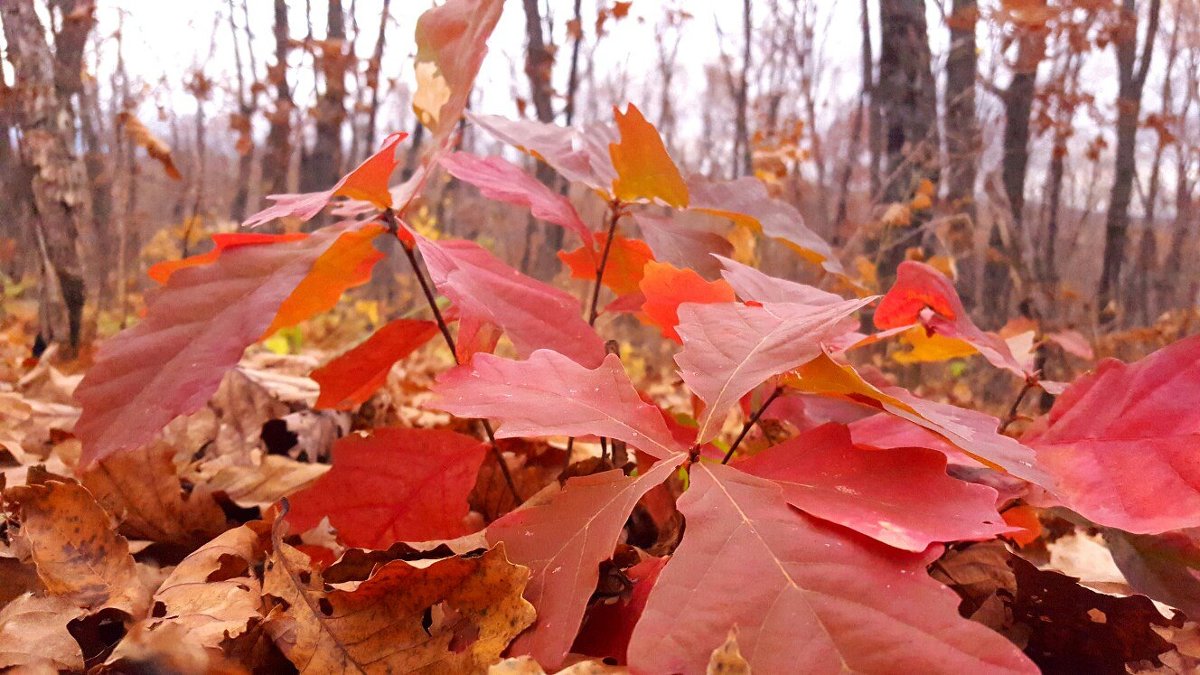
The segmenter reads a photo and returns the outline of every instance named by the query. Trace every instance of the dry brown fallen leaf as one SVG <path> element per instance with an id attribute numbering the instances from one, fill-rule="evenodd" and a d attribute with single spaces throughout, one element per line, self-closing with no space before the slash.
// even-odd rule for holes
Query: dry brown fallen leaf
<path id="1" fill-rule="evenodd" d="M 67 623 L 82 614 L 81 610 L 67 598 L 58 596 L 36 596 L 32 594 L 25 594 L 18 597 L 0 610 L 0 670 L 18 666 L 31 666 L 39 664 L 47 664 L 58 670 L 82 670 L 84 666 L 83 654 L 79 645 L 67 630 Z"/>
<path id="2" fill-rule="evenodd" d="M 478 556 L 445 558 L 423 569 L 398 560 L 379 567 L 369 579 L 355 584 L 353 590 L 329 590 L 304 553 L 282 542 L 282 520 L 273 535 L 274 552 L 266 564 L 264 592 L 280 601 L 266 628 L 284 654 L 303 672 L 481 672 L 494 663 L 513 638 L 534 622 L 534 608 L 521 596 L 530 574 L 526 568 L 509 563 L 500 546 Z"/>
<path id="3" fill-rule="evenodd" d="M 190 550 L 208 541 L 225 530 L 227 526 L 225 514 L 214 500 L 209 488 L 201 484 L 189 494 L 184 491 L 173 460 L 175 449 L 161 440 L 137 449 L 111 456 L 91 467 L 82 475 L 82 483 L 103 507 L 118 520 L 120 532 L 127 537 L 179 545 Z"/>
<path id="4" fill-rule="evenodd" d="M 8 488 L 4 493 L 5 499 L 15 505 L 20 524 L 17 541 L 26 546 L 39 577 L 49 593 L 66 597 L 81 608 L 92 610 L 110 607 L 120 610 L 135 618 L 142 616 L 148 607 L 148 591 L 140 579 L 126 539 L 115 532 L 109 517 L 86 488 L 72 480 L 50 477 L 43 472 L 31 470 L 28 477 L 32 484 Z"/>
<path id="5" fill-rule="evenodd" d="M 219 653 L 206 649 L 199 644 L 190 641 L 191 634 L 182 626 L 166 625 L 153 630 L 140 627 L 134 629 L 120 642 L 103 665 L 90 671 L 91 675 L 138 673 L 169 673 L 173 675 L 237 675 L 249 673 L 247 669 L 222 657 Z"/>
<path id="6" fill-rule="evenodd" d="M 155 610 L 153 618 L 146 619 L 141 625 L 148 631 L 170 630 L 191 644 L 217 650 L 226 639 L 236 638 L 244 633 L 252 622 L 260 619 L 261 585 L 254 573 L 255 567 L 262 558 L 262 535 L 250 526 L 243 526 L 225 532 L 181 561 L 164 581 L 154 596 Z"/>
<path id="7" fill-rule="evenodd" d="M 242 465 L 228 464 L 219 468 L 205 478 L 198 479 L 210 490 L 223 492 L 239 506 L 265 508 L 282 498 L 307 487 L 330 469 L 331 465 L 302 462 L 281 455 L 264 455 L 258 465 Z M 203 464 L 198 471 L 200 476 L 207 474 L 211 467 Z"/>

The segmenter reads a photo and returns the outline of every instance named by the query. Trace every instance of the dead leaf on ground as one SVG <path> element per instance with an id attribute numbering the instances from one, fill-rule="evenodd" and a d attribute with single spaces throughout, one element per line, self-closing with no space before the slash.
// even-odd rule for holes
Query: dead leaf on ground
<path id="1" fill-rule="evenodd" d="M 135 618 L 146 613 L 148 593 L 140 578 L 126 540 L 114 530 L 109 516 L 84 487 L 75 482 L 47 478 L 43 482 L 9 488 L 4 493 L 5 499 L 14 504 L 20 521 L 19 538 L 26 545 L 39 576 L 49 593 L 65 597 L 85 609 L 115 608 Z M 45 478 L 31 472 L 30 480 Z"/>
<path id="2" fill-rule="evenodd" d="M 67 629 L 67 623 L 83 613 L 69 599 L 59 596 L 39 596 L 24 593 L 0 610 L 0 669 L 22 666 L 48 665 L 57 670 L 82 670 L 84 666 L 82 651 Z"/>
<path id="3" fill-rule="evenodd" d="M 530 574 L 526 568 L 509 563 L 500 545 L 480 556 L 447 558 L 421 570 L 401 560 L 386 564 L 352 590 L 328 590 L 319 573 L 311 572 L 308 556 L 282 541 L 282 521 L 278 522 L 273 537 L 274 551 L 267 563 L 263 590 L 279 602 L 274 618 L 268 619 L 267 630 L 281 650 L 301 671 L 324 672 L 407 672 L 418 668 L 446 672 L 479 672 L 496 661 L 512 639 L 534 621 L 534 609 L 521 596 Z"/>
<path id="4" fill-rule="evenodd" d="M 189 492 L 184 492 L 173 458 L 175 449 L 161 440 L 140 448 L 108 457 L 89 468 L 82 476 L 83 485 L 91 492 L 101 506 L 118 520 L 120 533 L 127 537 L 183 546 L 190 550 L 211 539 L 226 529 L 226 517 L 212 496 L 210 488 L 202 485 Z"/>

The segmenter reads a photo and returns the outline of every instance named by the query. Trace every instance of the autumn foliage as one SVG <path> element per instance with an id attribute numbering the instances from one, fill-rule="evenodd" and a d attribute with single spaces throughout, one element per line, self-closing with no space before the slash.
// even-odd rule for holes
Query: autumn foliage
<path id="1" fill-rule="evenodd" d="M 153 267 L 157 288 L 137 324 L 102 344 L 73 396 L 83 411 L 70 433 L 75 452 L 27 458 L 17 436 L 0 438 L 14 461 L 1 480 L 6 521 L 0 552 L 0 665 L 103 672 L 618 672 L 1004 673 L 1124 671 L 1125 664 L 1156 664 L 1200 603 L 1196 527 L 1200 525 L 1200 338 L 1186 338 L 1130 365 L 1109 359 L 1072 383 L 1045 382 L 1031 350 L 1039 328 L 1003 336 L 975 325 L 948 277 L 931 264 L 906 260 L 891 287 L 872 295 L 792 208 L 751 177 L 727 182 L 680 173 L 657 132 L 633 103 L 614 109 L 613 125 L 585 131 L 470 114 L 469 123 L 545 163 L 606 207 L 595 223 L 581 216 L 571 199 L 506 160 L 455 152 L 454 135 L 503 1 L 451 0 L 425 14 L 418 26 L 416 113 L 433 137 L 411 179 L 393 184 L 405 135 L 391 134 L 374 155 L 324 192 L 275 196 L 248 224 L 333 215 L 309 234 L 218 236 L 209 252 Z M 428 296 L 420 316 L 397 317 L 307 373 L 320 389 L 288 411 L 355 412 L 353 430 L 338 429 L 327 466 L 273 453 L 228 450 L 247 438 L 272 445 L 261 421 L 240 430 L 221 425 L 223 395 L 247 377 L 238 366 L 248 347 L 333 308 L 346 290 L 367 283 L 386 239 Z M 562 274 L 587 289 L 584 296 L 523 274 L 476 242 L 443 238 L 410 224 L 426 183 L 444 171 L 493 199 L 571 232 Z M 1024 396 L 1059 395 L 1048 415 L 1004 417 L 915 394 L 871 365 L 890 345 L 906 364 L 966 359 Z M 1074 522 L 1108 539 L 1135 595 L 1103 596 L 1059 573 L 1036 568 L 1042 524 Z M 778 278 L 736 259 L 728 238 L 687 224 L 697 212 L 761 237 L 808 262 L 819 285 Z M 630 350 L 604 331 L 614 317 L 639 321 L 674 359 L 666 392 L 630 375 Z M 421 414 L 376 425 L 365 412 L 395 369 L 419 353 L 440 355 L 434 379 L 402 388 Z M 14 398 L 6 416 L 34 415 Z M 1181 610 L 1164 616 L 1144 596 Z"/>

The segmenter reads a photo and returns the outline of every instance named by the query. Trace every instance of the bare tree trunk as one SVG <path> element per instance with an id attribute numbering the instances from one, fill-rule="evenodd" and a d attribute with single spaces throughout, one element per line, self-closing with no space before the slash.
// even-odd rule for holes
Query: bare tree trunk
<path id="1" fill-rule="evenodd" d="M 301 191 L 314 191 L 328 188 L 337 182 L 342 172 L 342 162 L 341 131 L 346 118 L 345 101 L 346 92 L 345 77 L 347 65 L 345 16 L 341 0 L 328 0 L 327 32 L 325 40 L 320 43 L 316 49 L 320 56 L 314 59 L 325 87 L 314 110 L 316 136 L 312 151 L 307 155 L 304 170 L 301 176 Z M 318 225 L 321 219 L 314 219 L 313 225 Z"/>
<path id="2" fill-rule="evenodd" d="M 958 275 L 958 291 L 968 310 L 973 309 L 978 288 L 978 263 L 975 253 L 975 226 L 977 214 L 974 194 L 979 156 L 981 151 L 978 125 L 976 119 L 975 85 L 977 62 L 975 29 L 978 15 L 976 0 L 954 0 L 952 15 L 946 19 L 950 29 L 950 51 L 946 65 L 945 122 L 948 156 L 947 175 L 949 207 L 958 215 L 952 218 L 947 238 L 948 249 L 955 258 Z"/>
<path id="3" fill-rule="evenodd" d="M 40 333 L 44 340 L 65 344 L 68 352 L 74 354 L 79 347 L 85 292 L 84 278 L 78 247 L 79 230 L 89 216 L 86 170 L 80 158 L 73 153 L 73 129 L 70 106 L 56 95 L 54 60 L 32 0 L 6 0 L 0 3 L 0 14 L 22 106 L 22 157 L 32 172 L 31 188 L 36 212 L 35 234 L 50 276 L 56 280 L 62 305 L 52 300 L 46 303 Z"/>
<path id="4" fill-rule="evenodd" d="M 1105 227 L 1105 243 L 1102 272 L 1097 297 L 1097 310 L 1103 324 L 1109 322 L 1116 316 L 1109 311 L 1121 281 L 1121 270 L 1125 254 L 1134 176 L 1136 172 L 1136 140 L 1142 92 L 1151 60 L 1159 19 L 1161 0 L 1150 0 L 1146 35 L 1139 60 L 1137 52 L 1138 15 L 1135 0 L 1122 0 L 1122 26 L 1115 41 L 1119 80 L 1117 132 L 1117 143 L 1114 159 L 1114 172 Z"/>
<path id="5" fill-rule="evenodd" d="M 572 41 L 572 47 L 564 114 L 565 126 L 571 126 L 574 120 L 576 96 L 578 87 L 578 69 L 579 57 L 583 36 L 581 6 L 583 0 L 574 0 L 573 11 L 573 21 L 576 28 Z"/>
<path id="6" fill-rule="evenodd" d="M 1195 184 L 1189 177 L 1189 150 L 1181 143 L 1176 143 L 1174 210 L 1175 214 L 1171 239 L 1166 258 L 1160 270 L 1155 275 L 1157 307 L 1164 309 L 1178 306 L 1182 298 L 1179 291 L 1184 253 L 1192 223 L 1196 222 L 1195 203 L 1192 194 Z M 1197 100 L 1198 90 L 1194 83 L 1189 82 L 1179 115 L 1180 120 L 1186 120 L 1192 106 Z M 1189 51 L 1188 72 L 1196 72 L 1200 65 L 1200 46 L 1193 46 Z"/>
<path id="7" fill-rule="evenodd" d="M 1002 164 L 1001 178 L 1011 217 L 1011 227 L 1004 238 L 999 223 L 994 224 L 990 241 L 1001 243 L 998 251 L 1006 260 L 1011 274 L 992 274 L 988 278 L 991 283 L 984 287 L 983 294 L 989 298 L 1007 297 L 1012 291 L 1011 272 L 1016 271 L 1024 280 L 1024 230 L 1025 184 L 1028 171 L 1030 127 L 1030 119 L 1036 88 L 1037 72 L 1045 52 L 1046 31 L 1043 27 L 1019 26 L 1018 47 L 1011 80 L 1003 95 L 1005 122 L 1003 141 L 1004 156 Z M 993 310 L 988 318 L 995 324 L 1002 323 L 1006 317 Z M 994 310 L 1002 307 L 1004 302 L 990 305 Z"/>
<path id="8" fill-rule="evenodd" d="M 238 168 L 234 195 L 230 207 L 230 218 L 236 222 L 240 222 L 245 218 L 249 199 L 251 177 L 254 158 L 254 146 L 252 130 L 252 121 L 258 106 L 258 88 L 252 86 L 247 88 L 241 53 L 239 32 L 236 25 L 233 0 L 229 0 L 229 25 L 234 52 L 236 75 L 238 112 L 231 125 L 240 136 L 236 149 L 238 156 Z M 251 80 L 257 76 L 257 66 L 254 54 L 253 40 L 248 18 L 247 0 L 243 0 L 242 9 L 247 22 L 244 27 Z"/>
<path id="9" fill-rule="evenodd" d="M 381 12 L 381 17 L 378 35 L 372 55 L 368 65 L 366 76 L 367 86 L 370 90 L 370 99 L 365 142 L 366 150 L 368 154 L 376 152 L 377 146 L 377 121 L 380 99 L 379 91 L 381 83 L 380 79 L 381 65 L 384 52 L 387 25 L 390 19 L 390 0 L 384 0 Z"/>
<path id="10" fill-rule="evenodd" d="M 836 246 L 842 245 L 846 238 L 845 228 L 848 224 L 849 188 L 854 168 L 858 161 L 862 142 L 864 123 L 871 95 L 874 67 L 870 37 L 869 18 L 869 9 L 866 0 L 862 0 L 860 9 L 861 45 L 860 69 L 861 75 L 861 87 L 851 126 L 849 145 L 838 182 L 838 195 L 833 222 L 835 227 L 833 241 Z M 870 149 L 873 163 L 875 154 L 873 145 Z M 872 181 L 878 177 L 872 169 Z M 877 187 L 872 182 L 872 191 Z M 867 122 L 867 126 L 872 126 L 873 122 Z"/>
<path id="11" fill-rule="evenodd" d="M 274 108 L 267 116 L 270 123 L 263 160 L 262 177 L 267 195 L 288 192 L 288 172 L 292 151 L 290 138 L 291 130 L 291 117 L 295 106 L 287 83 L 287 61 L 290 43 L 286 0 L 274 0 L 274 11 L 275 64 L 268 71 L 268 81 L 275 85 L 276 95 Z"/>
<path id="12" fill-rule="evenodd" d="M 1042 248 L 1041 272 L 1046 286 L 1052 293 L 1056 292 L 1059 279 L 1057 249 L 1062 211 L 1062 192 L 1067 158 L 1069 154 L 1068 140 L 1072 132 L 1072 120 L 1074 109 L 1072 102 L 1078 88 L 1078 80 L 1083 60 L 1077 53 L 1068 50 L 1062 70 L 1063 85 L 1062 100 L 1059 111 L 1066 119 L 1055 119 L 1049 170 L 1049 195 L 1046 205 L 1046 223 L 1045 242 Z M 1068 106 L 1070 110 L 1062 110 Z"/>
<path id="13" fill-rule="evenodd" d="M 522 0 L 526 22 L 526 54 L 524 70 L 530 84 L 530 93 L 537 121 L 544 123 L 553 123 L 555 115 L 552 105 L 552 92 L 551 77 L 554 59 L 544 39 L 541 15 L 537 0 Z M 561 228 L 553 227 L 540 229 L 545 241 L 545 246 L 537 246 L 535 240 L 539 230 L 537 221 L 530 215 L 527 219 L 524 247 L 519 269 L 527 273 L 533 269 L 541 270 L 551 265 L 556 251 L 562 248 L 563 232 Z M 539 162 L 536 170 L 537 180 L 548 185 L 555 185 L 556 174 L 549 165 Z"/>
<path id="14" fill-rule="evenodd" d="M 931 54 L 927 33 L 924 2 L 909 0 L 879 0 L 881 45 L 877 91 L 886 146 L 886 176 L 882 182 L 883 200 L 890 202 L 908 202 L 921 179 L 938 180 L 939 139 L 937 125 L 936 87 L 931 70 Z M 879 280 L 886 286 L 894 277 L 896 268 L 903 258 L 906 246 L 910 241 L 912 232 L 923 224 L 920 218 L 914 218 L 911 226 L 894 228 L 879 248 Z"/>
<path id="15" fill-rule="evenodd" d="M 750 0 L 743 0 L 743 50 L 741 71 L 735 97 L 735 136 L 734 153 L 731 164 L 733 177 L 753 175 L 752 159 L 748 123 L 748 82 L 752 50 L 752 17 Z"/>

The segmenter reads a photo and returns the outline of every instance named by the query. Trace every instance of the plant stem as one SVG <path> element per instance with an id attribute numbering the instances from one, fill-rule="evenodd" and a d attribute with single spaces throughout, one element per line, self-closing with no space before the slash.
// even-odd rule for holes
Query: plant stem
<path id="1" fill-rule="evenodd" d="M 599 263 L 593 285 L 588 316 L 589 325 L 594 326 L 599 310 L 599 296 L 604 274 L 611 248 L 617 224 L 622 214 L 622 205 L 620 201 L 614 199 L 610 204 L 610 216 L 605 243 Z"/>
<path id="2" fill-rule="evenodd" d="M 1003 434 L 1010 425 L 1015 421 L 1021 404 L 1028 393 L 1036 384 L 1036 378 L 1027 378 L 1017 397 L 1013 402 L 1008 411 L 1005 417 L 1001 422 L 998 428 L 998 432 Z"/>
<path id="3" fill-rule="evenodd" d="M 456 363 L 460 365 L 456 344 L 438 305 L 430 283 L 413 249 L 402 242 L 402 248 L 411 265 L 441 333 Z M 492 452 L 498 464 L 505 481 L 517 505 L 523 502 L 513 479 L 496 441 L 494 432 L 488 420 L 480 418 L 479 421 L 490 444 Z M 396 227 L 395 215 L 390 209 L 384 212 L 384 217 L 390 228 Z"/>
<path id="4" fill-rule="evenodd" d="M 744 424 L 742 430 L 725 455 L 721 463 L 726 464 L 729 462 L 742 441 L 747 435 L 749 431 L 756 423 L 772 402 L 782 394 L 782 387 L 776 387 L 771 394 L 752 415 Z"/>

